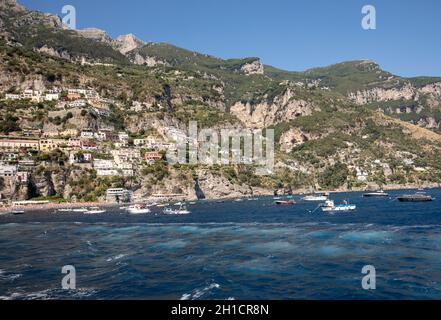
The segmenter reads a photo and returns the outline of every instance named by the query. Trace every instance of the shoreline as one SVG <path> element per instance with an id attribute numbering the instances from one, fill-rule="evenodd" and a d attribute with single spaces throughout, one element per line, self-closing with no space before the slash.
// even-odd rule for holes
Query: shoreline
<path id="1" fill-rule="evenodd" d="M 101 207 L 106 208 L 119 206 L 132 205 L 136 203 L 143 203 L 141 202 L 123 203 L 93 202 L 89 202 L 73 203 L 65 202 L 63 203 L 50 203 L 38 205 L 20 206 L 14 206 L 12 205 L 0 207 L 0 215 L 6 213 L 16 210 L 36 211 L 66 209 L 71 208 L 94 207 Z M 383 187 L 383 191 L 415 190 L 419 188 L 428 189 L 441 189 L 441 184 L 428 184 L 423 186 L 411 185 L 387 185 Z M 289 194 L 278 195 L 276 196 L 269 192 L 268 194 L 250 195 L 246 195 L 231 197 L 209 198 L 203 199 L 202 201 L 217 201 L 221 200 L 244 199 L 252 197 L 285 197 Z M 364 188 L 355 188 L 350 190 L 343 188 L 345 189 L 329 190 L 321 190 L 316 193 L 327 193 L 331 194 L 342 193 L 355 193 L 368 191 Z M 301 195 L 309 193 L 310 189 L 299 189 L 291 194 L 293 195 Z M 196 201 L 200 201 L 202 200 L 184 200 L 187 202 Z M 169 201 L 179 201 L 178 199 Z"/>

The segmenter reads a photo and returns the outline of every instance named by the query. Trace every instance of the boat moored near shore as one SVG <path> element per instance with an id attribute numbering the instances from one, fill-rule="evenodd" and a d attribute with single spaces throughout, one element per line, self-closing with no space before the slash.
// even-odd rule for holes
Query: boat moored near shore
<path id="1" fill-rule="evenodd" d="M 357 207 L 354 205 L 349 204 L 347 201 L 344 201 L 344 203 L 340 205 L 336 205 L 334 201 L 332 200 L 327 200 L 323 206 L 321 207 L 323 212 L 344 212 L 355 211 Z"/>
<path id="2" fill-rule="evenodd" d="M 127 210 L 130 214 L 146 214 L 151 213 L 151 211 L 147 206 L 143 205 L 132 205 L 134 206 L 130 206 Z"/>
<path id="3" fill-rule="evenodd" d="M 363 194 L 363 197 L 389 197 L 389 194 L 387 193 L 382 190 L 378 191 L 367 192 Z"/>
<path id="4" fill-rule="evenodd" d="M 399 202 L 430 202 L 434 200 L 432 196 L 427 194 L 424 192 L 418 192 L 414 194 L 411 194 L 403 195 L 397 198 Z"/>

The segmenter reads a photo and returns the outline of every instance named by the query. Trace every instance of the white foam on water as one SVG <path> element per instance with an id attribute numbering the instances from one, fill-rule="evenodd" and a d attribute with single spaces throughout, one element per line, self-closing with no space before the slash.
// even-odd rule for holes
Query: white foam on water
<path id="1" fill-rule="evenodd" d="M 125 257 L 127 255 L 123 254 L 119 254 L 119 255 L 114 256 L 107 259 L 106 261 L 109 262 L 116 261 L 121 259 Z"/>
<path id="2" fill-rule="evenodd" d="M 22 274 L 7 273 L 5 270 L 1 269 L 0 270 L 0 280 L 9 281 L 13 281 L 23 276 Z"/>
<path id="3" fill-rule="evenodd" d="M 156 247 L 161 249 L 165 249 L 169 250 L 174 249 L 181 249 L 186 247 L 187 246 L 187 242 L 183 240 L 177 239 L 175 240 L 173 240 L 160 243 L 155 246 Z"/>
<path id="4" fill-rule="evenodd" d="M 181 296 L 180 300 L 195 300 L 199 299 L 212 290 L 221 288 L 220 287 L 220 285 L 216 283 L 213 283 L 201 289 L 195 289 L 192 293 L 188 293 L 184 294 Z"/>
<path id="5" fill-rule="evenodd" d="M 347 232 L 342 234 L 339 238 L 345 240 L 359 242 L 377 242 L 390 241 L 392 238 L 392 233 L 387 231 L 350 231 L 352 232 Z"/>
<path id="6" fill-rule="evenodd" d="M 233 270 L 247 273 L 256 274 L 266 274 L 274 272 L 274 268 L 278 266 L 271 262 L 271 258 L 269 255 L 268 257 L 264 257 L 252 259 L 233 264 L 232 267 Z"/>
<path id="7" fill-rule="evenodd" d="M 293 244 L 287 241 L 271 241 L 273 242 L 268 242 L 255 244 L 249 247 L 250 250 L 254 252 L 272 253 L 275 252 L 291 252 L 295 250 L 296 246 Z"/>
<path id="8" fill-rule="evenodd" d="M 83 289 L 70 290 L 54 289 L 47 289 L 35 292 L 14 292 L 8 296 L 0 296 L 0 300 L 55 300 L 60 298 L 77 299 L 87 298 L 97 293 L 96 289 L 83 288 Z"/>
<path id="9" fill-rule="evenodd" d="M 328 245 L 330 246 L 324 246 L 319 249 L 319 252 L 325 256 L 334 257 L 340 256 L 346 254 L 347 252 L 344 248 L 336 246 Z"/>

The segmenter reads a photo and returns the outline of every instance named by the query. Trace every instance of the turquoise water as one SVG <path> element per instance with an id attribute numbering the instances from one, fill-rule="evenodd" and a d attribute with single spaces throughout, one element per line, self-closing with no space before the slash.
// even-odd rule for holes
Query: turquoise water
<path id="1" fill-rule="evenodd" d="M 7 299 L 301 299 L 441 299 L 441 190 L 435 189 L 428 192 L 438 199 L 431 203 L 400 203 L 392 199 L 401 192 L 392 192 L 391 199 L 363 199 L 359 193 L 334 195 L 337 201 L 345 198 L 358 205 L 357 212 L 326 215 L 320 211 L 310 212 L 316 207 L 315 203 L 292 206 L 274 206 L 271 198 L 263 198 L 258 201 L 230 202 L 221 203 L 203 201 L 189 207 L 193 213 L 188 216 L 163 216 L 158 208 L 152 215 L 131 216 L 116 208 L 101 216 L 45 212 L 28 213 L 22 216 L 0 216 L 0 298 Z M 77 276 L 77 290 L 61 290 L 61 268 L 65 265 L 75 265 Z M 362 269 L 366 264 L 375 266 L 377 273 L 377 290 L 367 291 L 361 289 Z"/>

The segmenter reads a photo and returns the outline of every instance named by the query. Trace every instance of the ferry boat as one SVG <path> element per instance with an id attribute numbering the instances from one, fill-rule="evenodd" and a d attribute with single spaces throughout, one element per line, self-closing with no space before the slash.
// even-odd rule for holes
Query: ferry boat
<path id="1" fill-rule="evenodd" d="M 428 202 L 433 201 L 433 197 L 429 195 L 424 192 L 418 192 L 414 194 L 403 195 L 397 198 L 399 202 Z"/>
<path id="2" fill-rule="evenodd" d="M 335 205 L 335 202 L 332 200 L 326 200 L 325 204 L 322 207 L 322 211 L 327 212 L 345 212 L 352 211 L 356 210 L 356 205 L 352 205 L 347 203 L 347 201 L 344 201 L 344 204 L 340 205 Z"/>
<path id="3" fill-rule="evenodd" d="M 326 201 L 328 198 L 328 194 L 309 194 L 311 195 L 307 195 L 302 198 L 303 201 L 315 202 L 322 201 Z"/>
<path id="4" fill-rule="evenodd" d="M 130 214 L 147 214 L 151 212 L 151 210 L 147 207 L 144 205 L 132 205 L 134 206 L 130 206 L 127 210 Z"/>
<path id="5" fill-rule="evenodd" d="M 364 193 L 363 196 L 364 197 L 389 197 L 389 194 L 385 192 L 382 190 L 378 191 L 376 191 Z"/>

